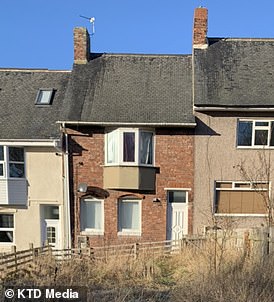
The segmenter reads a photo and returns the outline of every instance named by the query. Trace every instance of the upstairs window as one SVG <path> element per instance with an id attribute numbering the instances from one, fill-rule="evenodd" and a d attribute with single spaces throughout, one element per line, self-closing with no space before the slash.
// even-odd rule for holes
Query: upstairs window
<path id="1" fill-rule="evenodd" d="M 241 120 L 238 122 L 237 143 L 237 147 L 254 147 L 258 148 L 267 147 L 274 147 L 274 121 L 264 120 Z"/>
<path id="2" fill-rule="evenodd" d="M 0 177 L 7 178 L 24 178 L 25 176 L 25 172 L 24 153 L 24 149 L 20 147 L 14 147 L 0 146 Z"/>
<path id="3" fill-rule="evenodd" d="M 38 105 L 50 105 L 52 101 L 53 95 L 54 90 L 52 89 L 39 89 L 38 94 L 37 92 L 36 102 L 34 102 Z"/>
<path id="4" fill-rule="evenodd" d="M 154 140 L 154 135 L 152 131 L 143 130 L 137 129 L 117 129 L 106 134 L 106 164 L 121 165 L 154 165 L 154 152 L 153 148 Z"/>

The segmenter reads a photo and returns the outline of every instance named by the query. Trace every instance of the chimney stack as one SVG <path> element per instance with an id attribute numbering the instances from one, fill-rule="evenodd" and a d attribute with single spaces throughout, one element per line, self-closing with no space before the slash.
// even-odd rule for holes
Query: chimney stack
<path id="1" fill-rule="evenodd" d="M 88 32 L 86 28 L 81 27 L 77 27 L 75 28 L 74 29 L 74 63 L 77 64 L 85 64 L 89 61 L 90 51 L 90 37 Z"/>
<path id="2" fill-rule="evenodd" d="M 193 36 L 193 47 L 196 48 L 207 48 L 208 44 L 207 43 L 207 37 L 208 17 L 208 12 L 207 8 L 204 8 L 200 7 L 195 9 L 194 16 Z"/>

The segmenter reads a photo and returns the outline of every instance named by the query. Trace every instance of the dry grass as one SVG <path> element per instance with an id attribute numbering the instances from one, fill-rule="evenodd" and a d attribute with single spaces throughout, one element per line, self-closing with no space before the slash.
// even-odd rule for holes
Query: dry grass
<path id="1" fill-rule="evenodd" d="M 78 260 L 69 260 L 62 262 L 58 262 L 52 257 L 41 258 L 27 273 L 15 278 L 11 277 L 7 282 L 14 285 L 45 286 L 85 286 L 89 288 L 91 294 L 90 301 L 165 301 L 184 302 L 201 301 L 220 302 L 224 301 L 229 302 L 259 301 L 263 302 L 274 301 L 273 287 L 274 283 L 274 258 L 269 256 L 262 261 L 253 257 L 248 257 L 241 251 L 217 244 L 213 241 L 202 248 L 185 247 L 181 253 L 168 256 L 141 254 L 137 260 L 119 255 L 104 261 L 95 261 L 85 258 Z"/>

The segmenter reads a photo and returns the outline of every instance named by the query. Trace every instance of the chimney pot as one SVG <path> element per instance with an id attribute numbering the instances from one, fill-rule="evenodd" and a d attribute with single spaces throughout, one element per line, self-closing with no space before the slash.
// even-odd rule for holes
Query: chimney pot
<path id="1" fill-rule="evenodd" d="M 89 61 L 90 51 L 90 37 L 88 32 L 86 28 L 81 27 L 77 27 L 75 28 L 74 29 L 74 63 L 77 64 L 85 64 Z"/>
<path id="2" fill-rule="evenodd" d="M 208 18 L 208 12 L 207 8 L 200 7 L 195 9 L 194 16 L 193 36 L 193 47 L 196 48 L 205 48 L 208 46 L 207 41 Z"/>

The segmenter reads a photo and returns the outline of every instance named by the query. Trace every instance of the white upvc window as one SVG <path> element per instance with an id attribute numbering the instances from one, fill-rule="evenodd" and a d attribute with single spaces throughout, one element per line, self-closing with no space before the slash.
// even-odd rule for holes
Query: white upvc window
<path id="1" fill-rule="evenodd" d="M 25 176 L 25 171 L 24 148 L 20 147 L 16 147 L 0 146 L 0 178 L 24 178 Z"/>
<path id="2" fill-rule="evenodd" d="M 0 244 L 13 244 L 14 242 L 14 215 L 12 214 L 1 213 L 0 216 Z"/>
<path id="3" fill-rule="evenodd" d="M 142 204 L 140 199 L 132 198 L 126 197 L 128 198 L 123 198 L 119 199 L 118 204 L 118 235 L 140 236 L 141 234 L 141 216 L 142 208 L 141 204 Z"/>
<path id="4" fill-rule="evenodd" d="M 80 211 L 80 221 L 81 233 L 84 234 L 99 235 L 103 235 L 104 233 L 104 200 L 91 197 L 88 197 L 81 200 Z"/>
<path id="5" fill-rule="evenodd" d="M 105 161 L 107 165 L 137 165 L 154 166 L 154 132 L 148 130 L 144 130 L 135 128 L 120 128 L 106 133 L 105 146 Z"/>
<path id="6" fill-rule="evenodd" d="M 240 148 L 274 148 L 274 120 L 246 120 L 242 119 L 238 121 L 237 138 L 237 146 Z"/>

